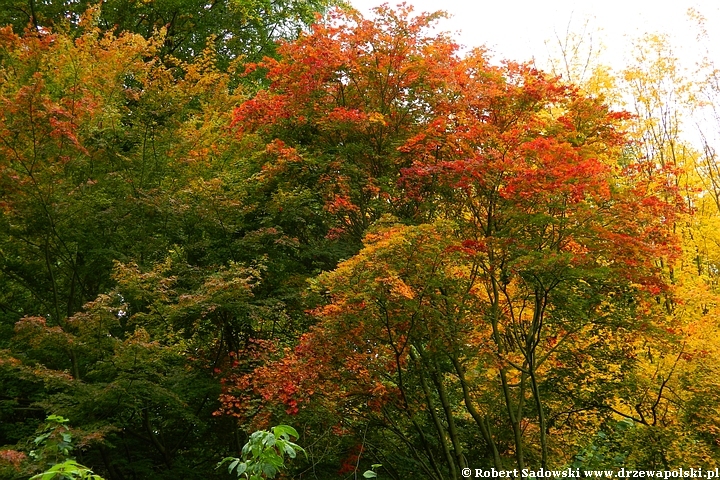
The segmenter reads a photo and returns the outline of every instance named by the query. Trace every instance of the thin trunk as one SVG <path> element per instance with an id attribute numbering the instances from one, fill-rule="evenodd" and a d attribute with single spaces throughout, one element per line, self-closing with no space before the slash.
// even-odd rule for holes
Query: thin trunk
<path id="1" fill-rule="evenodd" d="M 463 397 L 466 408 L 479 428 L 482 435 L 491 450 L 493 458 L 494 466 L 497 470 L 502 469 L 502 463 L 498 450 L 488 426 L 487 419 L 482 417 L 476 408 L 470 396 L 469 387 L 466 380 L 464 369 L 457 358 L 451 356 L 451 360 L 458 375 L 463 392 Z"/>
<path id="2" fill-rule="evenodd" d="M 524 391 L 523 386 L 525 381 L 521 380 L 521 388 L 516 412 L 514 407 L 508 379 L 506 367 L 501 365 L 498 369 L 498 373 L 509 419 L 513 433 L 516 460 L 519 470 L 525 469 L 524 456 L 524 451 L 522 439 L 522 430 L 520 424 L 522 417 L 523 399 Z M 497 279 L 493 276 L 491 277 L 492 295 L 492 314 L 491 321 L 494 341 L 496 345 L 499 359 L 502 363 L 502 357 L 506 353 L 499 329 L 500 293 Z"/>
<path id="3" fill-rule="evenodd" d="M 425 396 L 430 414 L 438 434 L 438 438 L 442 446 L 444 455 L 449 466 L 452 479 L 457 479 L 457 473 L 454 459 L 447 442 L 445 429 L 437 414 L 436 407 L 431 395 L 421 364 L 421 362 L 415 349 L 411 347 L 410 351 L 410 355 L 413 360 L 418 366 L 418 373 L 423 391 Z"/>
<path id="4" fill-rule="evenodd" d="M 528 373 L 530 380 L 532 393 L 536 408 L 538 412 L 538 418 L 540 434 L 541 458 L 541 464 L 542 468 L 547 468 L 547 458 L 548 454 L 547 439 L 547 423 L 539 389 L 536 372 L 537 363 L 535 357 L 535 352 L 540 340 L 543 323 L 546 300 L 546 292 L 542 292 L 538 289 L 535 293 L 535 301 L 531 331 L 529 331 L 525 340 L 525 355 L 528 367 Z"/>
<path id="5" fill-rule="evenodd" d="M 436 365 L 434 365 L 432 378 L 438 392 L 442 407 L 447 420 L 448 430 L 455 454 L 456 461 L 460 468 L 467 468 L 467 463 L 463 453 L 462 446 L 458 435 L 452 408 L 448 399 L 446 390 L 440 373 Z"/>
<path id="6" fill-rule="evenodd" d="M 413 456 L 419 463 L 425 472 L 435 479 L 443 477 L 438 467 L 431 449 L 424 434 L 417 423 L 411 419 L 411 422 L 418 432 L 423 447 L 431 463 L 432 471 L 423 460 L 415 447 L 414 442 L 406 436 L 393 420 L 394 415 L 390 415 L 383 407 L 383 414 L 387 420 L 390 426 L 390 430 L 393 431 L 408 448 L 412 452 Z"/>
<path id="7" fill-rule="evenodd" d="M 111 460 L 107 447 L 102 443 L 99 448 L 100 454 L 106 469 L 109 475 L 109 480 L 121 480 L 124 478 L 122 474 L 118 472 Z"/>
<path id="8" fill-rule="evenodd" d="M 529 374 L 531 382 L 531 387 L 538 412 L 538 417 L 540 433 L 541 457 L 541 464 L 542 468 L 547 468 L 547 458 L 548 454 L 547 437 L 547 420 L 546 420 L 535 372 L 534 366 L 530 363 L 529 368 Z"/>
<path id="9" fill-rule="evenodd" d="M 147 408 L 143 412 L 143 423 L 146 430 L 152 443 L 161 455 L 165 464 L 169 469 L 172 468 L 172 463 L 168 452 L 166 447 L 160 440 L 156 434 L 151 427 L 150 423 L 149 414 Z"/>

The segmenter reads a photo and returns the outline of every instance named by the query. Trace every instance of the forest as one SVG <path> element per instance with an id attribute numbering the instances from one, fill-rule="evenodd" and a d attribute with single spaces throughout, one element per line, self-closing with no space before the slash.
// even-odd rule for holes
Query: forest
<path id="1" fill-rule="evenodd" d="M 632 61 L 620 72 L 593 61 L 580 36 L 567 34 L 549 68 L 493 58 L 484 48 L 461 49 L 454 37 L 435 28 L 445 13 L 419 13 L 406 5 L 377 7 L 369 17 L 336 0 L 137 0 L 0 1 L 0 479 L 205 480 L 239 478 L 454 480 L 465 478 L 464 469 L 664 470 L 720 467 L 720 181 L 720 71 L 708 53 L 688 76 L 665 34 L 637 38 Z M 708 38 L 702 13 L 691 12 L 700 44 Z"/>

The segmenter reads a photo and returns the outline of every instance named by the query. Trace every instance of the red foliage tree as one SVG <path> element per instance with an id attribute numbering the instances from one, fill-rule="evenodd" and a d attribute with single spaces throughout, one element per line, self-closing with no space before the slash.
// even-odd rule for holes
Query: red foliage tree
<path id="1" fill-rule="evenodd" d="M 281 60 L 264 62 L 273 85 L 235 111 L 238 128 L 265 136 L 276 160 L 265 167 L 272 178 L 293 173 L 315 179 L 336 227 L 360 235 L 385 212 L 421 225 L 409 227 L 386 221 L 366 235 L 362 252 L 319 279 L 316 290 L 326 298 L 326 305 L 313 311 L 317 323 L 286 356 L 243 376 L 224 398 L 228 408 L 260 395 L 269 404 L 282 404 L 293 415 L 303 411 L 328 412 L 347 423 L 390 431 L 416 460 L 416 474 L 431 478 L 456 477 L 467 464 L 468 450 L 497 468 L 509 465 L 549 467 L 549 454 L 566 452 L 574 428 L 586 419 L 577 412 L 595 412 L 598 419 L 621 400 L 626 371 L 634 369 L 633 342 L 664 321 L 653 295 L 669 290 L 657 260 L 674 258 L 678 245 L 670 227 L 680 203 L 672 184 L 650 183 L 625 156 L 624 113 L 611 112 L 601 102 L 529 66 L 510 63 L 493 67 L 481 50 L 460 58 L 448 38 L 423 36 L 433 16 L 410 17 L 408 9 L 397 13 L 381 6 L 373 23 L 352 13 L 338 14 L 297 42 L 283 46 Z M 584 354 L 597 360 L 592 366 L 568 367 Z"/>
<path id="2" fill-rule="evenodd" d="M 325 229 L 332 236 L 350 235 L 359 240 L 367 227 L 386 212 L 407 218 L 420 215 L 398 184 L 401 170 L 411 165 L 412 158 L 397 149 L 434 115 L 435 105 L 453 92 L 446 90 L 461 61 L 456 54 L 457 45 L 444 35 L 432 36 L 429 32 L 441 14 L 412 16 L 410 6 L 394 11 L 385 6 L 376 9 L 377 19 L 372 22 L 351 11 L 336 11 L 314 26 L 312 32 L 279 48 L 280 59 L 267 59 L 249 69 L 266 69 L 270 86 L 235 110 L 235 125 L 243 134 L 258 133 L 267 146 L 260 182 L 270 188 L 279 183 L 299 188 L 304 186 L 318 196 L 330 218 Z"/>

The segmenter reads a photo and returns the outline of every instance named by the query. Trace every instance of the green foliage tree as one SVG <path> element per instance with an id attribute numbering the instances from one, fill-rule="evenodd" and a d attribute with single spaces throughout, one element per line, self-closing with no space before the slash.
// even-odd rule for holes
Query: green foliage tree
<path id="1" fill-rule="evenodd" d="M 172 0 L 156 1 L 112 0 L 103 2 L 95 22 L 106 32 L 128 32 L 140 34 L 146 39 L 150 39 L 162 29 L 164 34 L 159 53 L 162 57 L 171 56 L 185 60 L 197 59 L 210 41 L 222 59 L 222 64 L 225 68 L 230 60 L 240 57 L 258 61 L 265 55 L 273 56 L 277 40 L 292 39 L 330 7 L 339 3 L 332 0 L 243 0 L 239 1 L 221 0 L 208 2 L 197 0 Z M 72 1 L 1 0 L 0 5 L 0 25 L 11 25 L 19 33 L 29 26 L 36 31 L 65 29 L 76 30 L 80 25 L 83 14 L 90 8 L 96 6 L 98 2 L 85 0 Z"/>
<path id="2" fill-rule="evenodd" d="M 176 469 L 187 469 L 194 456 L 208 460 L 241 440 L 232 424 L 212 416 L 219 391 L 215 370 L 250 332 L 269 330 L 284 320 L 281 301 L 260 300 L 251 312 L 245 306 L 256 274 L 232 261 L 261 261 L 262 255 L 241 246 L 261 242 L 236 236 L 244 219 L 238 205 L 241 172 L 235 170 L 237 143 L 225 134 L 232 104 L 239 98 L 230 87 L 230 76 L 219 71 L 215 54 L 208 48 L 195 63 L 179 62 L 173 67 L 153 61 L 160 45 L 134 34 L 111 35 L 91 26 L 75 40 L 65 34 L 14 34 L 9 28 L 2 29 L 2 112 L 0 116 L 0 187 L 3 193 L 0 250 L 0 282 L 3 286 L 0 368 L 3 381 L 1 444 L 15 444 L 36 427 L 47 410 L 82 420 L 77 425 L 91 449 L 86 453 L 111 479 L 159 468 L 172 478 Z M 270 248 L 293 251 L 290 241 Z M 186 455 L 188 446 L 204 453 Z M 171 315 L 171 327 L 161 315 Z"/>

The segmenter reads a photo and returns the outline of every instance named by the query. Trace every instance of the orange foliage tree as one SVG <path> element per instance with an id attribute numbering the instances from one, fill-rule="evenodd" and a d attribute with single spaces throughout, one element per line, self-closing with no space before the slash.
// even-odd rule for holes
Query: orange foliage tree
<path id="1" fill-rule="evenodd" d="M 275 193 L 270 204 L 309 192 L 323 205 L 325 231 L 333 238 L 345 236 L 359 240 L 367 227 L 386 212 L 405 217 L 418 216 L 417 206 L 397 184 L 402 169 L 411 166 L 411 158 L 398 150 L 430 117 L 436 109 L 435 104 L 443 100 L 448 80 L 456 71 L 459 58 L 454 54 L 457 46 L 446 36 L 431 36 L 429 31 L 441 14 L 411 16 L 409 6 L 395 12 L 387 7 L 379 7 L 376 21 L 364 19 L 356 12 L 333 12 L 327 19 L 314 25 L 312 33 L 303 36 L 297 41 L 280 46 L 280 59 L 269 59 L 248 68 L 266 70 L 270 86 L 235 110 L 235 124 L 244 134 L 255 133 L 265 147 L 261 174 L 258 178 L 261 184 L 287 193 L 281 196 Z"/>
<path id="2" fill-rule="evenodd" d="M 625 113 L 610 112 L 601 102 L 524 64 L 491 65 L 481 50 L 461 58 L 447 37 L 427 34 L 433 17 L 379 7 L 375 21 L 362 20 L 356 13 L 338 13 L 296 42 L 282 46 L 280 60 L 264 62 L 273 85 L 236 110 L 236 123 L 245 135 L 255 131 L 267 145 L 263 181 L 282 183 L 291 175 L 316 189 L 331 217 L 329 228 L 364 237 L 364 249 L 314 284 L 323 305 L 312 311 L 317 324 L 277 361 L 229 379 L 223 399 L 225 411 L 240 416 L 259 413 L 253 394 L 272 404 L 282 404 L 289 415 L 310 412 L 366 435 L 369 427 L 400 452 L 411 452 L 413 460 L 384 457 L 389 469 L 431 478 L 458 478 L 470 457 L 491 467 L 559 467 L 569 461 L 568 448 L 583 444 L 577 431 L 592 431 L 630 404 L 637 361 L 634 343 L 640 336 L 672 339 L 655 297 L 669 290 L 657 259 L 673 260 L 679 252 L 671 227 L 681 202 L 668 175 L 645 176 L 626 154 Z"/>

